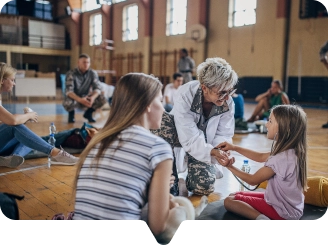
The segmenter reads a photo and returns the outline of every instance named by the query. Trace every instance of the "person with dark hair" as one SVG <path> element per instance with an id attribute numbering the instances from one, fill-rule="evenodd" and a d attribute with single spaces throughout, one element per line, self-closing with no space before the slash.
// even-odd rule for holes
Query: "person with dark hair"
<path id="1" fill-rule="evenodd" d="M 183 83 L 186 83 L 192 80 L 193 80 L 192 75 L 195 66 L 195 62 L 188 54 L 188 53 L 187 49 L 183 48 L 181 49 L 180 50 L 180 59 L 177 66 L 178 68 L 178 72 L 182 73 L 183 77 Z"/>
<path id="2" fill-rule="evenodd" d="M 80 54 L 78 61 L 78 66 L 74 69 L 67 72 L 66 77 L 66 94 L 65 98 L 63 102 L 63 106 L 69 113 L 68 119 L 68 123 L 75 123 L 74 115 L 75 117 L 75 108 L 86 110 L 83 116 L 84 118 L 88 119 L 89 123 L 95 122 L 92 116 L 93 112 L 97 109 L 103 106 L 106 102 L 105 96 L 101 94 L 102 89 L 100 83 L 98 75 L 94 70 L 90 69 L 90 59 L 89 55 L 85 54 Z"/>
<path id="3" fill-rule="evenodd" d="M 164 96 L 163 103 L 165 110 L 165 111 L 169 112 L 172 110 L 174 103 L 173 99 L 175 96 L 178 89 L 183 83 L 183 77 L 181 73 L 174 73 L 173 76 L 173 82 L 166 85 L 164 91 Z"/>
<path id="4" fill-rule="evenodd" d="M 280 80 L 274 80 L 271 84 L 271 86 L 266 92 L 259 95 L 255 98 L 255 101 L 258 102 L 257 106 L 256 106 L 252 115 L 247 121 L 248 122 L 254 122 L 254 121 L 259 119 L 268 118 L 270 114 L 270 110 L 273 106 L 277 105 L 286 104 L 290 104 L 290 102 L 288 96 L 284 91 L 283 93 L 283 86 Z"/>
<path id="5" fill-rule="evenodd" d="M 328 69 L 328 58 L 327 54 L 328 50 L 328 41 L 321 47 L 320 51 L 319 56 L 320 54 L 320 61 L 324 64 L 327 69 Z M 328 128 L 328 120 L 327 123 L 323 124 L 322 127 L 323 128 Z"/>

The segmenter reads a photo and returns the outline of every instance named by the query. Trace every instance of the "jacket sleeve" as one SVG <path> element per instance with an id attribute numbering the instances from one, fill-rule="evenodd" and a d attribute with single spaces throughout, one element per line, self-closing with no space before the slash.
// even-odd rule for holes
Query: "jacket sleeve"
<path id="1" fill-rule="evenodd" d="M 196 114 L 190 110 L 190 101 L 182 95 L 180 95 L 175 99 L 174 112 L 174 120 L 180 142 L 185 152 L 189 153 L 192 156 L 199 161 L 210 164 L 211 160 L 210 152 L 213 147 L 211 144 L 206 143 L 204 133 L 198 128 L 196 123 L 198 118 Z"/>
<path id="2" fill-rule="evenodd" d="M 320 58 L 323 58 L 328 51 L 328 41 L 324 44 L 326 45 L 323 45 L 320 49 L 320 53 L 319 51 Z"/>
<path id="3" fill-rule="evenodd" d="M 235 106 L 232 98 L 230 98 L 227 102 L 230 110 L 222 114 L 217 128 L 215 136 L 213 140 L 213 146 L 215 147 L 222 142 L 226 141 L 232 143 L 232 138 L 234 134 L 234 128 L 235 124 L 234 117 Z"/>
<path id="4" fill-rule="evenodd" d="M 74 75 L 72 70 L 71 70 L 66 73 L 65 83 L 65 87 L 66 95 L 71 92 L 74 92 Z"/>
<path id="5" fill-rule="evenodd" d="M 225 141 L 232 143 L 232 138 L 234 134 L 235 123 L 234 116 L 235 107 L 233 99 L 230 96 L 230 98 L 227 102 L 230 110 L 222 114 L 218 125 L 216 131 L 216 133 L 213 140 L 213 147 L 215 147 L 219 144 Z M 212 159 L 212 163 L 217 163 L 217 161 L 213 156 Z"/>

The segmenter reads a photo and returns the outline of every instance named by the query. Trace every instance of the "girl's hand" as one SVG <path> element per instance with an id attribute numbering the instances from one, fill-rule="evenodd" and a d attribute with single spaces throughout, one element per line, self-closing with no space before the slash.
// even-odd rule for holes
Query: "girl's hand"
<path id="1" fill-rule="evenodd" d="M 173 201 L 174 196 L 171 194 L 170 193 L 169 202 L 169 209 L 172 209 L 179 206 L 179 204 Z"/>
<path id="2" fill-rule="evenodd" d="M 228 159 L 224 159 L 216 157 L 215 157 L 216 159 L 222 166 L 227 167 L 231 167 L 235 161 L 235 158 L 233 157 L 229 159 L 228 157 Z"/>
<path id="3" fill-rule="evenodd" d="M 221 143 L 216 147 L 219 148 L 223 151 L 235 150 L 235 145 L 232 144 L 227 142 L 223 142 Z"/>

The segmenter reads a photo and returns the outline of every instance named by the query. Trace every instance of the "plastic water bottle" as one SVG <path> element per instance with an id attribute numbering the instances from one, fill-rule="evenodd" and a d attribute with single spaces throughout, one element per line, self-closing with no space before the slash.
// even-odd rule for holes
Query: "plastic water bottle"
<path id="1" fill-rule="evenodd" d="M 248 160 L 244 160 L 243 164 L 241 168 L 241 171 L 248 173 L 250 173 L 250 164 L 249 166 Z M 240 191 L 244 191 L 244 186 L 242 185 L 240 185 Z M 249 186 L 246 182 L 242 181 L 242 182 L 246 187 L 250 187 Z"/>
<path id="2" fill-rule="evenodd" d="M 56 134 L 56 127 L 53 122 L 51 122 L 49 128 L 49 133 L 52 134 Z"/>
<path id="3" fill-rule="evenodd" d="M 55 140 L 54 136 L 55 135 L 51 133 L 49 136 L 49 138 L 48 143 L 53 146 L 55 147 L 56 138 Z M 48 168 L 50 168 L 51 164 L 51 157 L 49 153 L 48 160 Z"/>

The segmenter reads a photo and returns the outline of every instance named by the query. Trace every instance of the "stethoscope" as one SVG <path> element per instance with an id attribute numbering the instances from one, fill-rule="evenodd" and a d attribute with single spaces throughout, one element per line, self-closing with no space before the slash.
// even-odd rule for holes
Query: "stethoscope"
<path id="1" fill-rule="evenodd" d="M 251 189 L 252 188 L 247 187 L 240 179 L 241 178 L 239 178 L 233 174 L 233 175 L 240 184 L 245 188 L 250 191 L 252 191 L 256 190 L 259 186 L 261 184 L 259 184 L 255 187 Z M 277 133 L 275 135 L 271 146 L 270 155 L 272 154 L 272 150 L 275 139 L 276 139 Z M 219 149 L 220 151 L 220 148 L 216 148 L 214 149 Z"/>

